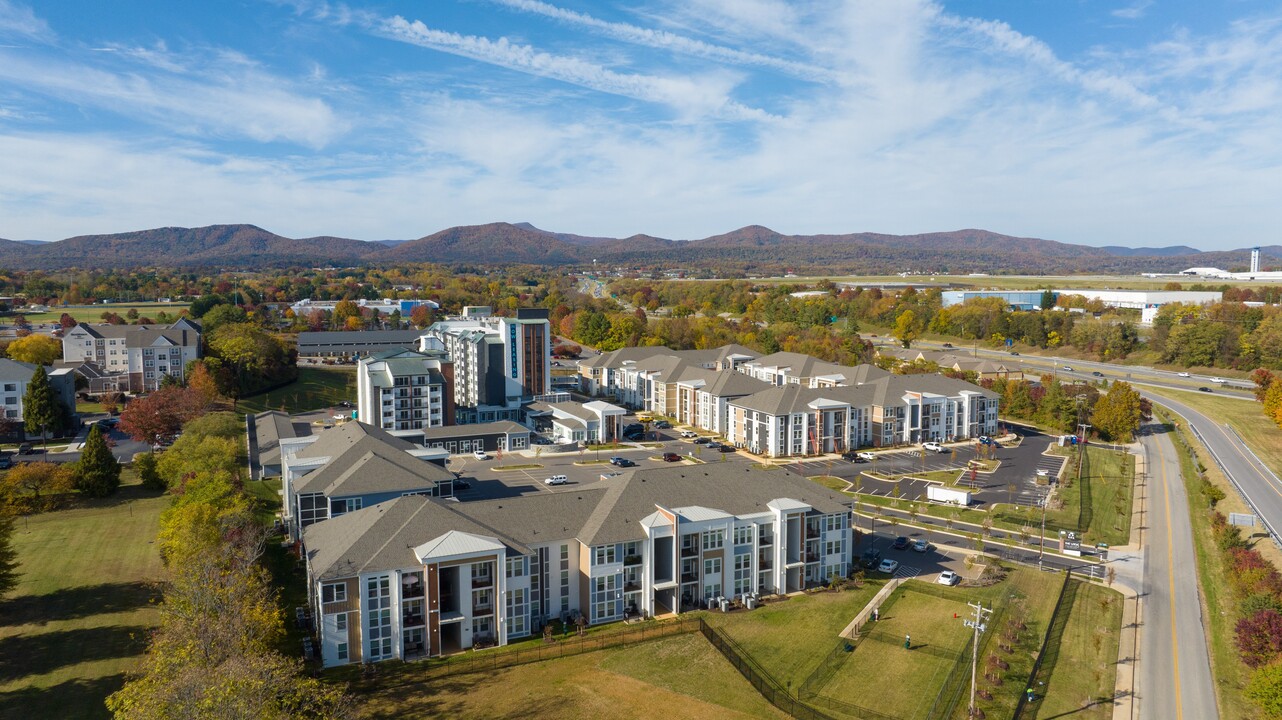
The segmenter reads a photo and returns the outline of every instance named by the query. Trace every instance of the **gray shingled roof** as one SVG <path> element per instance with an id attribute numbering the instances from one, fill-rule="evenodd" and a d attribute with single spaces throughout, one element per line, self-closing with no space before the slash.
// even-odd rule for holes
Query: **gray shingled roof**
<path id="1" fill-rule="evenodd" d="M 502 433 L 530 433 L 529 428 L 512 421 L 505 421 L 485 423 L 424 428 L 423 435 L 426 440 L 431 440 L 461 437 L 465 438 Z"/>
<path id="2" fill-rule="evenodd" d="M 299 494 L 320 493 L 329 498 L 392 492 L 407 492 L 431 489 L 436 482 L 452 479 L 453 474 L 440 466 L 412 456 L 402 449 L 384 444 L 373 438 L 364 438 L 319 468 L 301 477 L 294 485 L 294 492 Z"/>
<path id="3" fill-rule="evenodd" d="M 406 451 L 420 447 L 413 443 L 394 436 L 383 430 L 364 423 L 356 422 L 348 422 L 324 430 L 316 436 L 316 440 L 295 455 L 300 458 L 309 458 L 326 457 L 335 458 L 366 438 L 370 438 Z"/>
<path id="4" fill-rule="evenodd" d="M 12 360 L 7 358 L 0 358 L 0 380 L 14 382 L 26 382 L 30 380 L 35 372 L 36 365 L 24 362 Z"/>
<path id="5" fill-rule="evenodd" d="M 355 343 L 363 345 L 376 345 L 374 344 L 416 346 L 419 338 L 425 333 L 419 330 L 366 330 L 362 331 L 306 331 L 298 333 L 297 344 L 300 349 L 316 346 Z"/>
<path id="6" fill-rule="evenodd" d="M 460 503 L 453 508 L 488 528 L 501 528 L 506 536 L 519 542 L 532 544 L 572 538 L 578 534 L 607 491 L 604 487 L 573 492 L 539 493 L 512 498 Z"/>
<path id="7" fill-rule="evenodd" d="M 280 461 L 280 440 L 299 437 L 289 414 L 279 411 L 267 411 L 253 416 L 259 465 L 274 464 Z"/>

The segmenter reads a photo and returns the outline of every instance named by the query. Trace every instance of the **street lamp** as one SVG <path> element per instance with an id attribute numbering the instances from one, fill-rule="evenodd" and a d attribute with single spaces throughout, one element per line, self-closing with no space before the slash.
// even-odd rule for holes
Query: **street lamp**
<path id="1" fill-rule="evenodd" d="M 1039 569 L 1041 566 L 1044 555 L 1045 541 L 1045 529 L 1047 506 L 1050 497 L 1049 486 L 1047 493 L 1043 496 L 1041 501 L 1042 513 L 1039 554 L 1038 561 Z"/>

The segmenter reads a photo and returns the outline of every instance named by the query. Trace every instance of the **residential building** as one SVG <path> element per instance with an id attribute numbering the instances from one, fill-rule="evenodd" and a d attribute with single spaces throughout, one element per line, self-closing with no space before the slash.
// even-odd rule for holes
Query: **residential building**
<path id="1" fill-rule="evenodd" d="M 442 352 L 422 352 L 400 349 L 385 351 L 360 359 L 357 365 L 357 418 L 363 422 L 388 430 L 416 430 L 453 424 L 455 419 L 454 404 L 454 363 Z"/>
<path id="2" fill-rule="evenodd" d="M 505 452 L 525 449 L 530 446 L 530 428 L 512 421 L 496 421 L 491 423 L 479 423 L 429 428 L 423 430 L 423 446 L 429 448 L 440 448 L 450 454 L 480 451 L 489 452 Z"/>
<path id="3" fill-rule="evenodd" d="M 848 498 L 782 468 L 763 470 L 738 463 L 631 470 L 614 479 L 608 488 L 537 494 L 455 504 L 423 496 L 402 497 L 307 526 L 303 534 L 309 593 L 317 622 L 324 665 L 441 656 L 476 646 L 501 645 L 538 632 L 550 620 L 569 622 L 580 616 L 592 626 L 630 617 L 675 614 L 729 599 L 802 590 L 850 573 L 853 542 Z"/>
<path id="4" fill-rule="evenodd" d="M 0 357 L 0 403 L 3 407 L 4 420 L 14 424 L 20 424 L 24 419 L 24 395 L 38 365 Z M 63 406 L 69 417 L 74 417 L 76 413 L 75 380 L 73 371 L 69 368 L 46 368 L 46 372 L 55 400 Z"/>
<path id="5" fill-rule="evenodd" d="M 308 525 L 393 498 L 413 494 L 452 497 L 455 476 L 434 461 L 443 460 L 443 453 L 363 423 L 352 421 L 326 429 L 315 435 L 279 440 L 282 487 L 282 518 L 295 539 Z"/>
<path id="6" fill-rule="evenodd" d="M 522 419 L 521 403 L 551 391 L 551 333 L 546 309 L 518 309 L 516 317 L 476 316 L 439 321 L 428 327 L 420 341 L 420 351 L 444 351 L 454 364 L 454 397 L 456 422 L 460 424 Z"/>
<path id="7" fill-rule="evenodd" d="M 62 339 L 64 363 L 93 363 L 110 380 L 100 380 L 102 391 L 145 392 L 157 389 L 166 375 L 183 381 L 187 364 L 202 357 L 202 336 L 200 324 L 184 317 L 167 327 L 148 325 L 121 325 L 81 323 L 66 331 Z"/>
<path id="8" fill-rule="evenodd" d="M 623 430 L 623 417 L 628 413 L 625 408 L 601 401 L 582 403 L 570 401 L 556 402 L 534 402 L 526 407 L 526 415 L 536 430 L 549 437 L 569 441 L 587 443 L 608 443 L 620 438 Z"/>
<path id="9" fill-rule="evenodd" d="M 422 332 L 416 329 L 404 330 L 320 331 L 306 331 L 298 333 L 297 348 L 299 357 L 348 359 L 398 349 L 412 350 L 417 349 Z"/>
<path id="10" fill-rule="evenodd" d="M 439 308 L 439 304 L 434 301 L 425 299 L 402 299 L 383 298 L 379 299 L 360 299 L 352 301 L 361 309 L 370 311 L 382 315 L 389 315 L 397 311 L 406 319 L 418 305 L 426 306 L 434 310 Z M 305 316 L 317 310 L 324 312 L 333 312 L 335 306 L 342 300 L 319 300 L 303 299 L 290 306 L 296 316 Z"/>

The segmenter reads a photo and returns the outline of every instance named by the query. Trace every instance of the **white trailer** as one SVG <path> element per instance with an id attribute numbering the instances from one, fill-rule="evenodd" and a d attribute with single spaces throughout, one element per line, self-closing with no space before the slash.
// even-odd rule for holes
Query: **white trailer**
<path id="1" fill-rule="evenodd" d="M 929 501 L 949 504 L 953 504 L 965 507 L 970 504 L 971 493 L 969 491 L 953 489 L 934 485 L 927 487 L 927 498 Z"/>

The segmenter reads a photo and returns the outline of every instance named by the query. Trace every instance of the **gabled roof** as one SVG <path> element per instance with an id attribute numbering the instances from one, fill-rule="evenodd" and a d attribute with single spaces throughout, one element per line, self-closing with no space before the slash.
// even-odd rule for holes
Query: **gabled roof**
<path id="1" fill-rule="evenodd" d="M 366 439 L 327 462 L 324 466 L 304 475 L 294 483 L 294 492 L 300 494 L 319 493 L 329 498 L 361 496 L 372 494 L 429 490 L 437 483 L 454 478 L 453 474 L 439 465 L 416 458 L 401 449 L 383 445 L 372 439 Z"/>
<path id="2" fill-rule="evenodd" d="M 429 440 L 460 437 L 471 437 L 502 433 L 530 433 L 530 428 L 515 422 L 505 420 L 486 423 L 470 424 L 459 426 L 445 426 L 426 428 L 422 431 L 425 439 Z"/>
<path id="3" fill-rule="evenodd" d="M 25 382 L 30 381 L 37 366 L 33 364 L 14 360 L 6 358 L 0 358 L 0 380 L 14 382 Z"/>
<path id="4" fill-rule="evenodd" d="M 300 458 L 328 457 L 332 459 L 364 440 L 369 438 L 406 451 L 419 447 L 403 439 L 394 436 L 382 429 L 360 422 L 348 422 L 324 430 L 316 436 L 316 440 L 295 455 Z"/>
<path id="5" fill-rule="evenodd" d="M 274 464 L 280 461 L 280 439 L 296 438 L 298 434 L 289 415 L 280 411 L 266 411 L 253 416 L 256 444 L 258 451 L 258 461 L 260 465 Z"/>
<path id="6" fill-rule="evenodd" d="M 505 550 L 505 545 L 494 539 L 479 535 L 455 530 L 452 530 L 415 548 L 414 552 L 420 561 L 424 563 L 460 555 L 477 553 L 496 552 Z"/>

